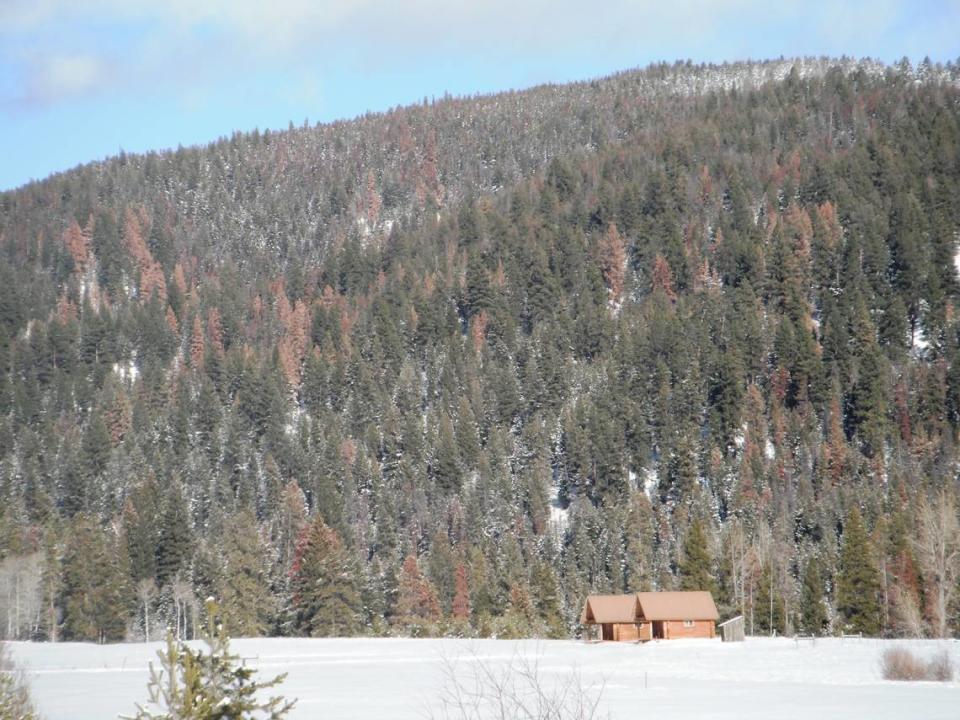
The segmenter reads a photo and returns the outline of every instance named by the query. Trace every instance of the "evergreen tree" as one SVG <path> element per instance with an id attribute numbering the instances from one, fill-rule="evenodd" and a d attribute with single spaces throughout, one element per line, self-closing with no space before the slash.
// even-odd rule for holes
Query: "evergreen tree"
<path id="1" fill-rule="evenodd" d="M 261 635 L 266 631 L 273 612 L 273 599 L 270 592 L 267 563 L 263 551 L 263 542 L 254 517 L 249 511 L 244 511 L 228 519 L 223 542 L 223 568 L 219 585 L 223 619 L 228 633 L 245 637 Z"/>
<path id="2" fill-rule="evenodd" d="M 413 636 L 417 636 L 430 632 L 433 626 L 440 620 L 441 610 L 436 590 L 430 581 L 421 574 L 415 555 L 409 555 L 404 561 L 399 581 L 399 589 L 395 614 L 397 623 Z"/>
<path id="3" fill-rule="evenodd" d="M 178 482 L 173 484 L 165 500 L 163 512 L 160 522 L 159 537 L 156 558 L 156 572 L 157 584 L 162 587 L 168 584 L 180 573 L 186 569 L 192 550 L 192 537 L 189 511 Z"/>
<path id="4" fill-rule="evenodd" d="M 563 619 L 560 592 L 556 576 L 549 562 L 541 559 L 535 562 L 531 578 L 531 589 L 535 608 L 539 623 L 545 630 L 547 637 L 558 639 L 568 637 L 568 632 Z"/>
<path id="5" fill-rule="evenodd" d="M 149 702 L 147 708 L 137 704 L 137 713 L 125 720 L 252 720 L 256 718 L 279 720 L 287 716 L 295 703 L 276 696 L 264 699 L 263 692 L 284 682 L 285 674 L 266 681 L 256 680 L 256 671 L 244 665 L 240 657 L 230 651 L 229 638 L 221 619 L 217 605 L 211 601 L 206 606 L 207 625 L 202 636 L 206 648 L 194 648 L 177 641 L 168 633 L 165 648 L 158 650 L 159 669 L 151 663 L 148 687 Z"/>
<path id="6" fill-rule="evenodd" d="M 707 590 L 716 593 L 712 559 L 708 545 L 705 528 L 701 520 L 695 519 L 687 532 L 683 548 L 683 558 L 680 564 L 681 590 Z"/>
<path id="7" fill-rule="evenodd" d="M 294 626 L 299 632 L 313 637 L 332 636 L 346 636 L 357 633 L 360 629 L 360 598 L 356 570 L 339 536 L 317 514 L 312 522 L 303 529 L 298 540 L 291 570 L 291 585 L 294 615 Z"/>
<path id="8" fill-rule="evenodd" d="M 880 603 L 880 579 L 872 547 L 859 510 L 855 507 L 848 512 L 844 522 L 836 600 L 838 613 L 844 623 L 844 631 L 874 636 L 879 635 L 881 628 Z"/>
<path id="9" fill-rule="evenodd" d="M 801 627 L 805 633 L 816 636 L 823 634 L 828 622 L 823 595 L 823 581 L 821 576 L 819 563 L 816 557 L 811 557 L 807 562 L 803 573 L 801 603 L 800 609 L 801 615 Z"/>
<path id="10" fill-rule="evenodd" d="M 127 567 L 121 560 L 116 541 L 107 537 L 92 518 L 81 514 L 77 516 L 69 528 L 65 543 L 66 547 L 62 564 L 62 578 L 59 603 L 63 610 L 62 636 L 64 640 L 115 642 L 124 639 L 129 593 L 128 580 L 125 571 Z"/>
<path id="11" fill-rule="evenodd" d="M 472 611 L 470 598 L 469 581 L 466 566 L 461 562 L 457 564 L 455 572 L 455 592 L 452 603 L 451 614 L 454 622 L 460 624 L 462 628 L 469 626 Z"/>

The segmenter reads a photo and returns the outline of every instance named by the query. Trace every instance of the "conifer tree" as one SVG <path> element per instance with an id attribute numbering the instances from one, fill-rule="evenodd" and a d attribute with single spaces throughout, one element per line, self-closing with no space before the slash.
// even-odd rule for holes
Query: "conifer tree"
<path id="1" fill-rule="evenodd" d="M 59 603 L 63 610 L 62 638 L 66 640 L 82 640 L 100 642 L 115 642 L 123 639 L 126 628 L 126 618 L 130 597 L 126 564 L 122 563 L 115 540 L 108 538 L 91 517 L 79 515 L 70 526 L 65 542 L 66 548 L 62 565 L 62 580 Z"/>
<path id="2" fill-rule="evenodd" d="M 408 555 L 404 562 L 400 576 L 396 611 L 395 612 L 396 622 L 412 635 L 416 636 L 428 632 L 440 620 L 441 610 L 436 591 L 431 582 L 421 574 L 415 555 Z"/>
<path id="3" fill-rule="evenodd" d="M 803 574 L 801 604 L 800 610 L 801 614 L 801 625 L 804 632 L 811 635 L 818 636 L 822 634 L 826 628 L 828 621 L 823 596 L 823 582 L 820 571 L 819 563 L 816 557 L 811 557 L 806 563 Z"/>
<path id="4" fill-rule="evenodd" d="M 211 599 L 206 606 L 207 623 L 202 637 L 207 648 L 195 648 L 175 640 L 170 632 L 167 636 L 166 647 L 158 650 L 159 668 L 150 663 L 150 679 L 148 685 L 149 702 L 146 708 L 138 703 L 136 714 L 123 720 L 255 720 L 280 720 L 288 715 L 295 703 L 278 696 L 263 698 L 264 691 L 272 689 L 284 681 L 286 673 L 266 681 L 256 680 L 256 671 L 242 663 L 239 656 L 230 651 L 228 635 L 222 623 L 218 606 Z"/>
<path id="5" fill-rule="evenodd" d="M 534 603 L 539 623 L 545 630 L 547 637 L 559 639 L 567 637 L 567 629 L 564 622 L 562 613 L 560 591 L 555 574 L 549 562 L 543 559 L 539 559 L 535 562 L 531 578 L 531 589 Z"/>
<path id="6" fill-rule="evenodd" d="M 837 584 L 837 610 L 844 624 L 845 631 L 873 636 L 878 635 L 881 629 L 880 605 L 879 601 L 880 581 L 873 550 L 859 510 L 856 506 L 848 512 L 844 524 L 840 560 L 840 571 Z"/>
<path id="7" fill-rule="evenodd" d="M 156 574 L 158 586 L 163 587 L 169 583 L 182 571 L 186 569 L 192 550 L 191 524 L 189 511 L 179 483 L 174 482 L 166 498 L 160 522 L 156 562 Z"/>
<path id="8" fill-rule="evenodd" d="M 314 637 L 331 636 L 347 636 L 360 631 L 360 601 L 358 581 L 354 565 L 337 533 L 325 524 L 319 513 L 311 523 L 304 528 L 298 540 L 291 572 L 291 586 L 295 628 L 301 633 Z"/>
<path id="9" fill-rule="evenodd" d="M 268 582 L 268 570 L 262 547 L 263 543 L 253 513 L 243 510 L 229 519 L 225 532 L 223 547 L 223 570 L 219 582 L 223 621 L 228 633 L 245 637 L 261 635 L 267 628 L 273 612 L 273 600 Z"/>
<path id="10" fill-rule="evenodd" d="M 699 519 L 695 519 L 691 525 L 686 536 L 683 549 L 683 558 L 680 565 L 681 590 L 707 590 L 715 593 L 715 584 L 712 558 L 710 552 L 703 522 Z"/>
<path id="11" fill-rule="evenodd" d="M 472 609 L 471 606 L 469 584 L 467 569 L 464 563 L 461 562 L 456 565 L 455 576 L 455 592 L 452 603 L 451 614 L 455 622 L 465 625 L 469 624 Z"/>

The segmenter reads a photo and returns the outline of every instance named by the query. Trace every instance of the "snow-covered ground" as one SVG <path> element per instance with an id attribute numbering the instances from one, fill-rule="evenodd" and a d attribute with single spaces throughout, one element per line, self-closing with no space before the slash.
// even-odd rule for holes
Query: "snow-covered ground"
<path id="1" fill-rule="evenodd" d="M 884 648 L 901 643 L 925 658 L 945 648 L 960 668 L 960 641 L 803 640 L 750 638 L 744 643 L 686 640 L 644 644 L 587 644 L 575 641 L 435 640 L 391 639 L 257 639 L 233 641 L 233 649 L 268 676 L 288 671 L 282 694 L 299 699 L 292 718 L 382 719 L 424 718 L 443 681 L 444 658 L 464 658 L 458 667 L 467 668 L 480 660 L 502 668 L 519 654 L 535 660 L 546 682 L 565 682 L 576 669 L 586 685 L 604 685 L 601 717 L 626 718 L 781 718 L 960 719 L 960 683 L 891 682 L 880 679 L 879 658 Z M 25 667 L 36 699 L 47 720 L 102 720 L 133 712 L 135 701 L 146 699 L 147 664 L 160 644 L 95 645 L 10 643 L 15 659 Z"/>

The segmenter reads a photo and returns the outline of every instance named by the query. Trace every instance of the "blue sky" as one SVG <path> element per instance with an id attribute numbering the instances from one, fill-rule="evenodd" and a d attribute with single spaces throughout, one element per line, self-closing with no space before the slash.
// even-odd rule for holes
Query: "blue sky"
<path id="1" fill-rule="evenodd" d="M 633 0 L 393 0 L 0 0 L 0 189 L 7 189 L 80 163 L 117 154 L 208 142 L 231 132 L 345 118 L 449 93 L 461 95 L 592 77 L 661 60 L 716 61 L 810 55 L 868 56 L 891 62 L 906 56 L 916 62 L 927 56 L 943 62 L 960 58 L 960 0 L 929 2 L 886 0 L 827 2 L 787 0 Z"/>

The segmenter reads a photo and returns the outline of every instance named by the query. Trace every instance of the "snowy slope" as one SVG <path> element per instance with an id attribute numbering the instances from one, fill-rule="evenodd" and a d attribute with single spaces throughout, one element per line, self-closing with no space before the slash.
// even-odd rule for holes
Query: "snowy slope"
<path id="1" fill-rule="evenodd" d="M 234 649 L 266 674 L 289 673 L 282 693 L 300 699 L 292 717 L 302 720 L 321 717 L 342 719 L 423 718 L 442 681 L 443 657 L 465 657 L 464 667 L 479 660 L 502 666 L 518 652 L 537 660 L 544 679 L 563 682 L 575 668 L 587 684 L 605 684 L 603 708 L 615 720 L 655 714 L 658 719 L 721 718 L 810 718 L 931 719 L 960 717 L 960 683 L 890 683 L 879 678 L 878 661 L 883 648 L 902 643 L 925 657 L 945 647 L 960 667 L 960 642 L 852 640 L 795 641 L 788 639 L 751 639 L 741 644 L 723 644 L 718 641 L 678 641 L 649 644 L 588 644 L 572 641 L 533 642 L 382 639 L 257 639 L 234 641 Z M 27 668 L 36 698 L 47 720 L 100 720 L 133 711 L 135 700 L 144 700 L 148 665 L 159 644 L 112 645 L 11 643 L 14 657 Z"/>

